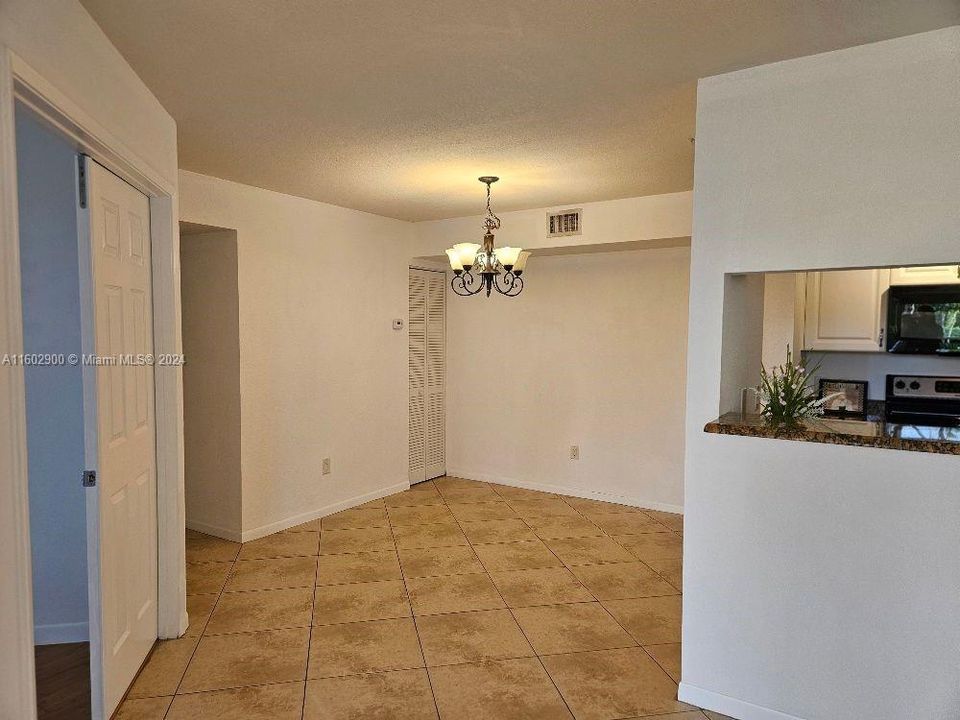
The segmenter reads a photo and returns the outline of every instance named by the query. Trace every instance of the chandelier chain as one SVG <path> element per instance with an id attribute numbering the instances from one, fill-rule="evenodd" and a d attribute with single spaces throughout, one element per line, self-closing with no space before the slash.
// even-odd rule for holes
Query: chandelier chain
<path id="1" fill-rule="evenodd" d="M 492 210 L 491 205 L 491 181 L 484 180 L 486 187 L 486 215 L 483 226 L 487 233 L 500 228 L 501 220 Z"/>

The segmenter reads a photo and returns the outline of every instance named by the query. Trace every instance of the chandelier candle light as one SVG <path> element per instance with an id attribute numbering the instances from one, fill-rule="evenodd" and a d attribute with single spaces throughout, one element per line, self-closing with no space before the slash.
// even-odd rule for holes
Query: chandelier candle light
<path id="1" fill-rule="evenodd" d="M 483 176 L 478 180 L 486 184 L 486 215 L 483 222 L 484 234 L 482 245 L 474 243 L 460 243 L 446 250 L 454 276 L 450 284 L 455 293 L 462 296 L 474 295 L 485 289 L 488 298 L 494 288 L 499 293 L 509 297 L 514 297 L 520 294 L 523 288 L 522 274 L 530 253 L 517 247 L 494 248 L 494 231 L 500 229 L 500 220 L 491 210 L 491 185 L 500 178 L 492 176 Z"/>

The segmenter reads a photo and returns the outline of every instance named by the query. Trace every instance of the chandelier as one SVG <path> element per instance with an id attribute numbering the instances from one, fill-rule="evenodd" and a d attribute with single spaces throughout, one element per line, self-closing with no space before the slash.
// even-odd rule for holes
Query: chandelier
<path id="1" fill-rule="evenodd" d="M 474 243 L 460 243 L 446 250 L 454 276 L 451 281 L 451 287 L 456 294 L 463 296 L 475 295 L 485 289 L 487 298 L 495 288 L 498 293 L 510 297 L 518 296 L 523 290 L 522 274 L 530 253 L 518 247 L 508 247 L 494 248 L 494 231 L 500 228 L 500 220 L 491 210 L 491 185 L 500 178 L 492 176 L 484 176 L 477 179 L 486 185 L 486 215 L 483 223 L 484 233 L 482 245 Z"/>

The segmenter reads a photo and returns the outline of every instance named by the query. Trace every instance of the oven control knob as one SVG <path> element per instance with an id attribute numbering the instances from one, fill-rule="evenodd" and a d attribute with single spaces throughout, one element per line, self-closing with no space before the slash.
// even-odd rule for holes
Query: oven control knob
<path id="1" fill-rule="evenodd" d="M 919 382 L 915 380 L 911 382 L 909 386 L 911 390 L 919 390 L 921 386 Z"/>
<path id="2" fill-rule="evenodd" d="M 906 383 L 902 380 L 897 380 L 895 383 L 895 388 L 899 390 L 902 390 L 906 388 Z"/>

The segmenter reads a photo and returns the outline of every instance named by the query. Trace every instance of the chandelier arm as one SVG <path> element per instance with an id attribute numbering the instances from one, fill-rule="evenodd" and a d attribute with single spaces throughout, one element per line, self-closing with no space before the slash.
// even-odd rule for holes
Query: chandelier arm
<path id="1" fill-rule="evenodd" d="M 475 289 L 470 289 L 476 277 L 467 271 L 459 275 L 455 275 L 451 280 L 451 288 L 458 296 L 468 297 L 477 294 L 483 288 L 483 283 L 478 284 Z"/>
<path id="2" fill-rule="evenodd" d="M 462 296 L 466 296 L 469 294 L 466 290 L 467 286 L 464 275 L 459 274 L 451 278 L 450 286 L 455 293 Z"/>
<path id="3" fill-rule="evenodd" d="M 502 277 L 503 283 L 501 284 L 499 275 L 495 281 L 496 288 L 499 293 L 509 297 L 514 297 L 520 294 L 523 288 L 523 279 L 510 272 L 506 272 Z"/>

